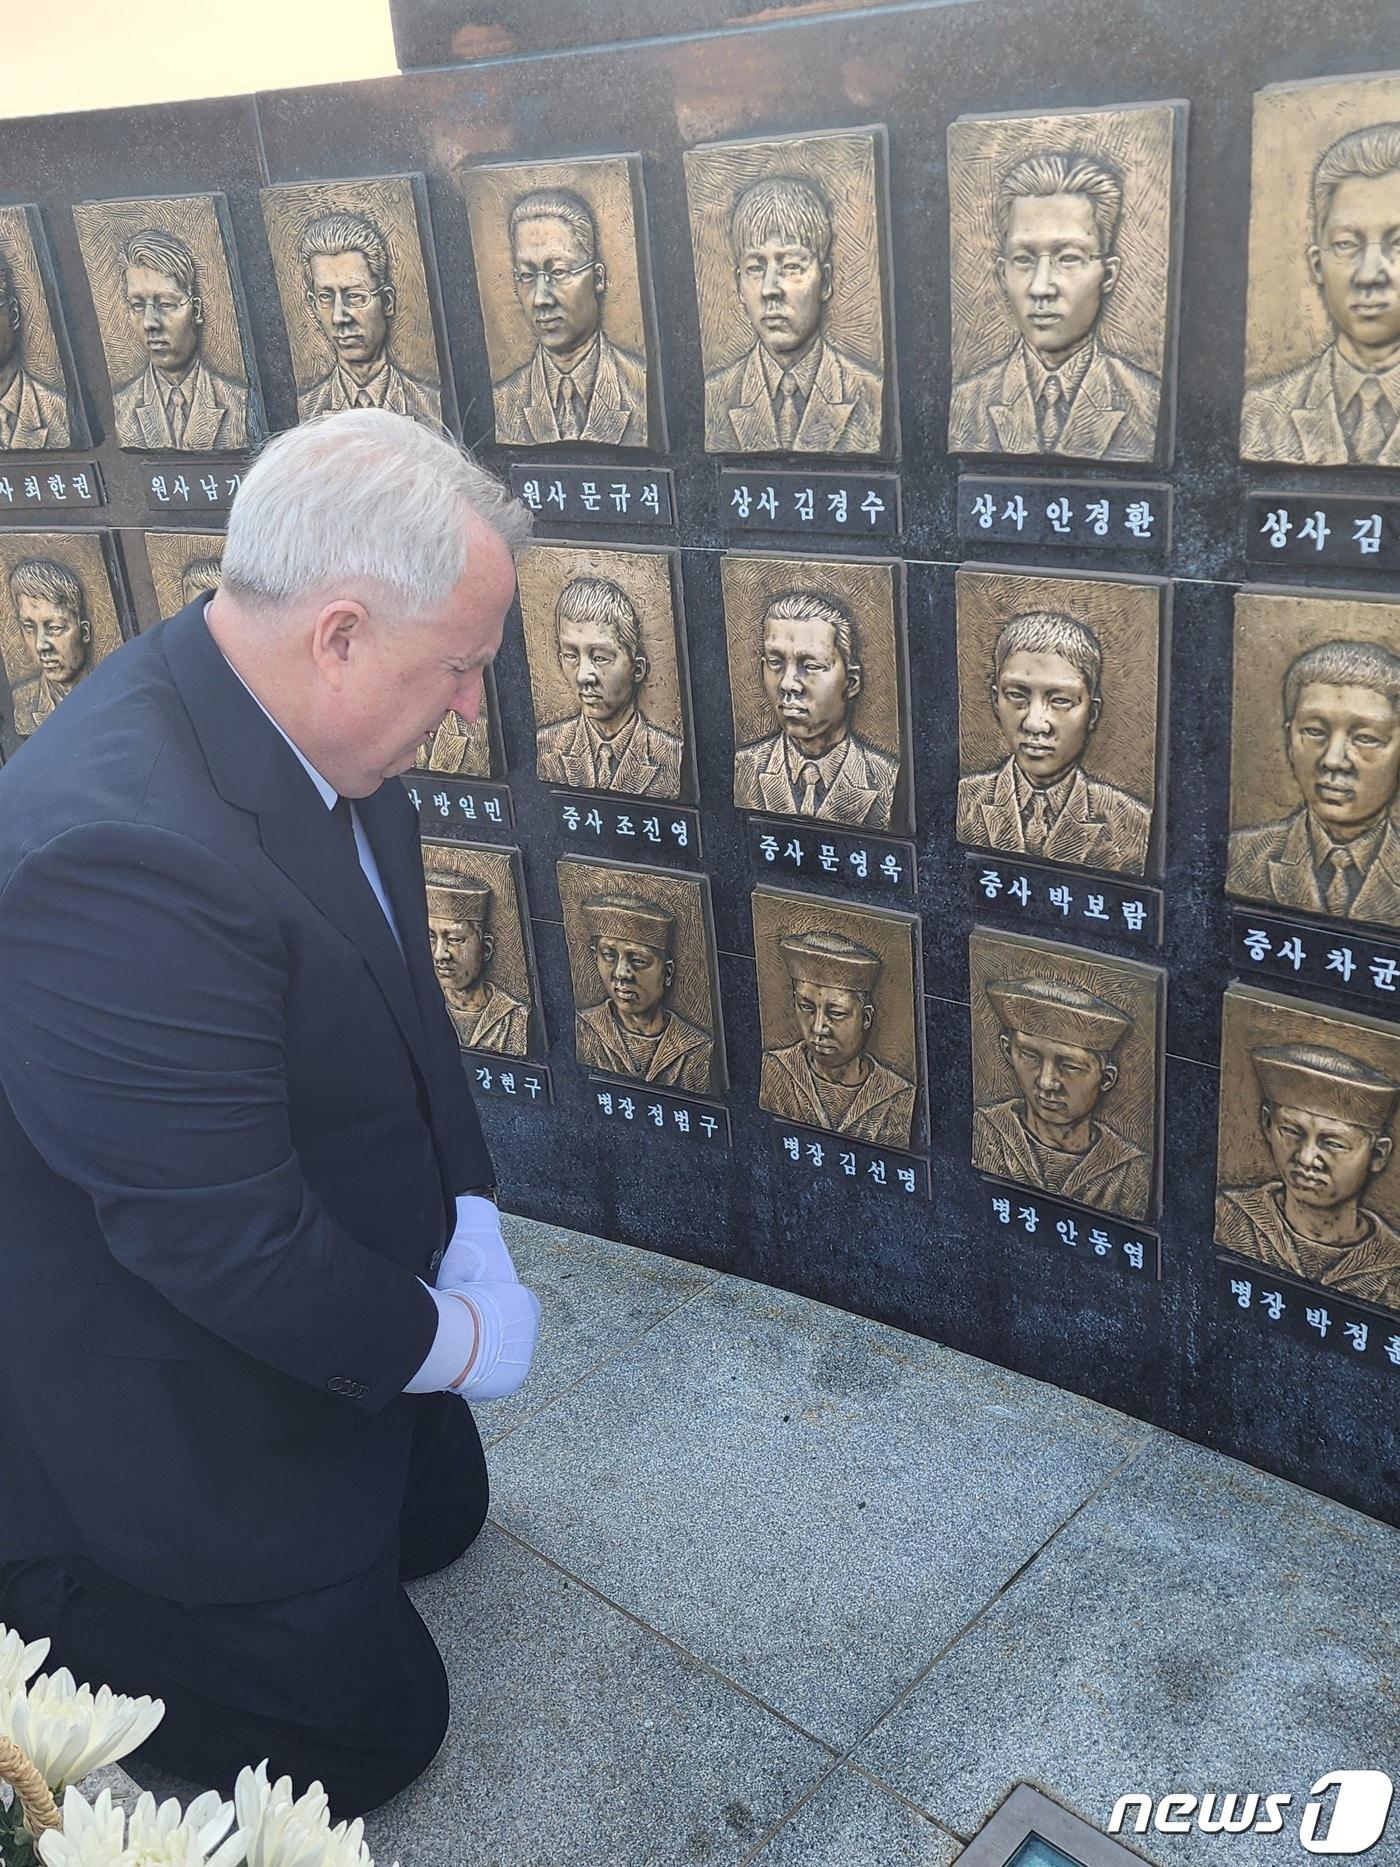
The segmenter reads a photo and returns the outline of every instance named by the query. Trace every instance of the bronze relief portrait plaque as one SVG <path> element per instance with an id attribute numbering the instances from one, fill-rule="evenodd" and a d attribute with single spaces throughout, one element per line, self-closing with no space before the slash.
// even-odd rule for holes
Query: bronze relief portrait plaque
<path id="1" fill-rule="evenodd" d="M 242 452 L 261 439 L 262 424 L 256 377 L 223 197 L 218 194 L 81 203 L 72 209 L 100 329 L 112 391 L 114 424 L 119 445 L 126 450 L 208 453 Z"/>
<path id="2" fill-rule="evenodd" d="M 290 348 L 297 393 L 298 422 L 349 407 L 379 407 L 437 424 L 443 419 L 444 354 L 435 326 L 434 302 L 424 255 L 431 242 L 421 177 L 405 175 L 277 186 L 261 190 L 261 201 Z"/>
<path id="3" fill-rule="evenodd" d="M 973 1095 L 972 1165 L 980 1172 L 1132 1221 L 1150 1220 L 1158 1201 L 1164 975 L 1161 969 L 1040 940 L 977 928 L 969 941 Z"/>
<path id="4" fill-rule="evenodd" d="M 624 550 L 540 544 L 523 551 L 517 565 L 520 606 L 536 722 L 536 770 L 543 783 L 674 801 L 695 797 L 683 628 L 676 586 L 674 553 L 666 550 Z"/>
<path id="5" fill-rule="evenodd" d="M 74 365 L 39 210 L 32 206 L 0 206 L 0 450 L 63 449 L 87 444 L 88 437 Z"/>
<path id="6" fill-rule="evenodd" d="M 959 716 L 958 840 L 969 845 L 1044 861 L 1133 875 L 1146 874 L 1155 854 L 1159 783 L 1167 586 L 1162 580 L 1088 579 L 965 567 L 956 573 Z"/>
<path id="7" fill-rule="evenodd" d="M 807 817 L 837 826 L 907 834 L 912 830 L 906 655 L 902 618 L 902 579 L 899 565 L 873 560 L 813 560 L 729 554 L 720 558 L 735 744 L 734 803 L 740 809 L 775 815 Z"/>
<path id="8" fill-rule="evenodd" d="M 1225 1250 L 1338 1295 L 1400 1313 L 1400 1170 L 1395 1161 L 1395 1117 L 1400 1095 L 1400 1030 L 1359 1013 L 1345 1013 L 1233 984 L 1224 999 L 1215 1240 Z"/>
<path id="9" fill-rule="evenodd" d="M 1400 604 L 1349 594 L 1328 595 L 1246 588 L 1236 594 L 1235 607 L 1229 852 L 1225 892 L 1243 899 L 1393 930 L 1400 926 L 1400 823 L 1397 819 L 1397 789 L 1400 785 Z"/>
<path id="10" fill-rule="evenodd" d="M 224 540 L 224 533 L 153 531 L 144 534 L 145 547 L 160 618 L 172 616 L 188 604 L 218 588 L 221 580 L 221 559 Z"/>
<path id="11" fill-rule="evenodd" d="M 952 379 L 948 445 L 951 452 L 1151 463 L 1169 456 L 1176 280 L 1186 105 L 1164 102 L 1096 110 L 959 118 L 948 129 L 951 236 Z"/>
<path id="12" fill-rule="evenodd" d="M 923 1133 L 924 1053 L 917 917 L 880 909 L 856 908 L 819 897 L 760 885 L 754 889 L 752 904 L 762 1052 L 759 1106 L 771 1115 L 864 1143 L 909 1149 Z"/>
<path id="13" fill-rule="evenodd" d="M 499 775 L 504 769 L 497 725 L 499 715 L 493 669 L 487 668 L 484 673 L 481 698 L 476 719 L 470 722 L 454 710 L 450 710 L 434 733 L 421 743 L 415 761 L 415 771 L 487 779 Z"/>
<path id="14" fill-rule="evenodd" d="M 68 530 L 60 532 L 0 532 L 0 655 L 8 688 L 7 725 L 13 739 L 21 741 L 32 735 L 103 657 L 118 647 L 124 638 L 116 572 L 109 538 L 99 532 Z"/>
<path id="15" fill-rule="evenodd" d="M 1314 466 L 1400 466 L 1400 98 L 1400 72 L 1270 86 L 1254 99 L 1245 373 L 1239 453 L 1246 460 Z"/>
<path id="16" fill-rule="evenodd" d="M 496 441 L 512 446 L 588 443 L 604 446 L 663 449 L 665 444 L 639 155 L 614 156 L 528 164 L 485 164 L 466 168 L 463 177 L 493 391 Z"/>
<path id="17" fill-rule="evenodd" d="M 515 1058 L 542 1060 L 546 1050 L 539 1014 L 539 999 L 519 851 L 514 848 L 424 841 L 423 854 L 431 957 L 461 1048 Z"/>
<path id="18" fill-rule="evenodd" d="M 703 1096 L 722 1096 L 727 1083 L 708 878 L 627 865 L 568 859 L 557 862 L 557 872 L 575 1008 L 575 1049 L 580 1067 L 653 1086 Z"/>
<path id="19" fill-rule="evenodd" d="M 893 452 L 893 348 L 887 281 L 884 130 L 873 128 L 710 145 L 684 152 L 705 381 L 705 447 L 709 452 L 737 454 L 785 453 L 882 456 Z"/>

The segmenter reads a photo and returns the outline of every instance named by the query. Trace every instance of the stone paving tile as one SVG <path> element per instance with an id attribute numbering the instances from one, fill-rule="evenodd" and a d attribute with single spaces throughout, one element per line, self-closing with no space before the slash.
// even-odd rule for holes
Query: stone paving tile
<path id="1" fill-rule="evenodd" d="M 493 1516 L 505 1527 L 834 1747 L 852 1744 L 940 1649 L 1098 1485 L 1146 1441 L 1152 1430 L 1079 1398 L 864 1319 L 728 1276 L 509 1436 L 492 1454 Z"/>
<path id="2" fill-rule="evenodd" d="M 406 1867 L 692 1867 L 738 1863 L 829 1767 L 830 1753 L 490 1526 L 453 1567 L 411 1586 L 410 1593 L 439 1645 L 452 1683 L 453 1717 L 444 1748 L 423 1778 L 366 1820 L 366 1840 L 381 1867 L 398 1859 Z"/>
<path id="3" fill-rule="evenodd" d="M 519 1276 L 540 1296 L 542 1311 L 540 1334 L 530 1374 L 522 1390 L 502 1400 L 476 1405 L 473 1410 L 484 1445 L 490 1446 L 617 1350 L 642 1335 L 662 1317 L 713 1282 L 720 1273 L 667 1256 L 609 1242 L 512 1215 L 503 1215 L 503 1231 Z"/>
<path id="4" fill-rule="evenodd" d="M 950 1867 L 964 1845 L 858 1772 L 844 1767 L 835 1770 L 765 1846 L 752 1857 L 753 1867 Z"/>
<path id="5" fill-rule="evenodd" d="M 1030 1779 L 1101 1827 L 1124 1793 L 1285 1792 L 1294 1798 L 1280 1835 L 1151 1834 L 1124 1839 L 1166 1867 L 1277 1867 L 1303 1859 L 1297 1825 L 1313 1782 L 1332 1769 L 1381 1769 L 1400 1780 L 1400 1533 L 1345 1508 L 1186 1442 L 1162 1435 L 1099 1493 L 855 1753 L 855 1759 L 955 1833 L 970 1837 L 1017 1780 Z M 1399 1809 L 1392 1814 L 1391 1853 L 1374 1855 L 1376 1867 L 1400 1860 Z"/>

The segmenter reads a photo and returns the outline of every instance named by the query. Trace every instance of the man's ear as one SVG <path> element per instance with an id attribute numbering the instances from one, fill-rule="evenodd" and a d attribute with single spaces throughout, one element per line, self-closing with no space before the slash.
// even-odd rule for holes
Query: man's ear
<path id="1" fill-rule="evenodd" d="M 13 330 L 18 331 L 21 319 L 21 310 L 18 298 L 12 296 L 9 301 L 8 319 Z"/>
<path id="2" fill-rule="evenodd" d="M 862 685 L 862 670 L 858 664 L 853 666 L 848 666 L 845 688 L 845 692 L 848 697 L 853 698 L 859 693 Z"/>
<path id="3" fill-rule="evenodd" d="M 833 284 L 833 271 L 831 261 L 828 259 L 822 263 L 821 273 L 822 279 L 821 299 L 823 303 L 828 302 L 832 294 Z"/>
<path id="4" fill-rule="evenodd" d="M 317 615 L 312 625 L 310 646 L 312 658 L 323 678 L 337 691 L 342 687 L 353 644 L 362 636 L 369 616 L 363 605 L 352 599 L 342 598 L 327 603 Z"/>
<path id="5" fill-rule="evenodd" d="M 1309 268 L 1314 283 L 1321 287 L 1323 281 L 1322 272 L 1322 264 L 1320 247 L 1315 243 L 1310 243 L 1307 249 L 1306 255 Z"/>
<path id="6" fill-rule="evenodd" d="M 1102 699 L 1096 694 L 1090 704 L 1089 719 L 1087 729 L 1088 735 L 1092 735 L 1096 730 L 1102 711 Z"/>
<path id="7" fill-rule="evenodd" d="M 1119 1066 L 1114 1062 L 1110 1061 L 1105 1064 L 1102 1071 L 1100 1089 L 1100 1094 L 1106 1094 L 1113 1088 L 1119 1077 Z"/>
<path id="8" fill-rule="evenodd" d="M 202 297 L 192 294 L 191 306 L 193 322 L 198 326 L 202 326 L 204 321 L 204 310 Z"/>
<path id="9" fill-rule="evenodd" d="M 495 949 L 495 934 L 489 931 L 484 931 L 481 936 L 481 942 L 483 958 L 483 965 L 489 964 Z"/>
<path id="10" fill-rule="evenodd" d="M 1116 254 L 1110 254 L 1103 259 L 1104 275 L 1101 287 L 1101 295 L 1105 297 L 1111 293 L 1118 279 L 1121 264 L 1120 257 Z"/>
<path id="11" fill-rule="evenodd" d="M 396 307 L 396 288 L 391 284 L 387 284 L 381 288 L 381 303 L 385 317 L 391 320 L 394 315 Z"/>
<path id="12" fill-rule="evenodd" d="M 664 983 L 665 989 L 669 990 L 675 975 L 675 960 L 668 956 L 664 962 Z"/>

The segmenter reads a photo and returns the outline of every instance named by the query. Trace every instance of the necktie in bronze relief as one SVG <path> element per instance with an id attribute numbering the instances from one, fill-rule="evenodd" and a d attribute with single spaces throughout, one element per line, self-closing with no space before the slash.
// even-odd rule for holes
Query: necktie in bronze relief
<path id="1" fill-rule="evenodd" d="M 1047 376 L 1042 395 L 1042 431 L 1044 444 L 1047 449 L 1054 449 L 1060 440 L 1065 418 L 1065 406 L 1063 385 L 1058 375 L 1052 373 Z"/>
<path id="2" fill-rule="evenodd" d="M 581 431 L 578 416 L 578 393 L 572 378 L 566 375 L 562 379 L 560 389 L 560 405 L 559 422 L 560 438 L 567 440 L 578 440 Z"/>
<path id="3" fill-rule="evenodd" d="M 1368 376 L 1362 382 L 1356 398 L 1361 410 L 1351 442 L 1352 458 L 1358 463 L 1373 464 L 1378 461 L 1393 428 L 1395 417 L 1376 377 Z"/>
<path id="4" fill-rule="evenodd" d="M 799 389 L 795 376 L 789 371 L 784 371 L 780 379 L 777 421 L 778 437 L 781 447 L 790 448 L 795 444 L 800 420 L 801 411 L 798 405 Z"/>
<path id="5" fill-rule="evenodd" d="M 820 769 L 814 762 L 806 762 L 799 773 L 801 792 L 798 807 L 800 815 L 807 816 L 816 816 L 816 795 L 820 780 Z"/>
<path id="6" fill-rule="evenodd" d="M 1048 802 L 1044 792 L 1038 790 L 1033 793 L 1029 815 L 1024 827 L 1025 842 L 1028 853 L 1039 854 L 1043 852 L 1050 830 L 1050 816 Z"/>
<path id="7" fill-rule="evenodd" d="M 1327 884 L 1325 900 L 1326 911 L 1335 917 L 1344 918 L 1349 914 L 1352 897 L 1348 874 L 1356 867 L 1352 852 L 1345 846 L 1337 845 L 1331 851 L 1327 860 L 1332 872 Z"/>
<path id="8" fill-rule="evenodd" d="M 183 445 L 188 418 L 188 388 L 184 382 L 175 386 L 171 393 L 169 416 L 173 442 L 177 446 Z"/>

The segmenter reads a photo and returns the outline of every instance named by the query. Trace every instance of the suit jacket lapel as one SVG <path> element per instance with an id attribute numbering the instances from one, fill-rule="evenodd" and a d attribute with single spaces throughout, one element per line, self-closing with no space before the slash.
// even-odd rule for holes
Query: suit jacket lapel
<path id="1" fill-rule="evenodd" d="M 554 442 L 560 439 L 555 413 L 548 392 L 542 358 L 537 347 L 532 363 L 529 381 L 529 397 L 523 412 L 532 439 L 538 442 Z"/>
<path id="2" fill-rule="evenodd" d="M 1013 761 L 1008 760 L 998 772 L 989 800 L 981 806 L 984 826 L 984 840 L 990 848 L 1023 853 L 1025 848 L 1021 819 L 1016 801 Z"/>
<path id="3" fill-rule="evenodd" d="M 734 432 L 741 449 L 757 451 L 773 451 L 779 447 L 776 423 L 756 345 L 749 355 L 736 398 L 728 410 Z"/>
<path id="4" fill-rule="evenodd" d="M 573 788 L 591 788 L 593 777 L 590 767 L 589 750 L 585 723 L 579 715 L 574 721 L 571 733 L 566 744 L 561 747 L 558 755 L 566 784 Z"/>
<path id="5" fill-rule="evenodd" d="M 622 440 L 631 411 L 624 401 L 613 352 L 606 339 L 600 336 L 599 360 L 592 394 L 581 438 L 607 444 L 618 444 Z"/>
<path id="6" fill-rule="evenodd" d="M 779 814 L 796 814 L 797 805 L 786 767 L 784 740 L 780 732 L 765 766 L 758 772 L 758 789 L 764 807 Z"/>
<path id="7" fill-rule="evenodd" d="M 1278 904 L 1322 912 L 1324 908 L 1312 862 L 1305 810 L 1300 810 L 1292 819 L 1278 857 L 1270 860 L 1268 866 L 1271 893 Z"/>
<path id="8" fill-rule="evenodd" d="M 1097 459 L 1103 457 L 1127 412 L 1116 405 L 1108 365 L 1097 348 L 1078 390 L 1072 399 L 1065 422 L 1054 451 Z"/>
<path id="9" fill-rule="evenodd" d="M 367 880 L 338 841 L 322 799 L 288 745 L 228 665 L 204 623 L 202 596 L 161 627 L 165 655 L 220 794 L 229 802 L 256 815 L 263 851 L 316 908 L 360 951 L 383 996 L 426 1085 L 427 1074 L 424 1034 L 405 962 Z M 391 800 L 359 806 L 377 860 L 382 860 L 369 820 L 379 821 Z M 401 861 L 383 832 L 379 837 L 392 876 Z M 421 916 L 415 909 L 406 948 Z M 384 877 L 391 904 L 395 901 L 394 885 Z M 396 885 L 402 897 L 402 872 Z"/>
<path id="10" fill-rule="evenodd" d="M 660 767 L 650 756 L 650 737 L 646 721 L 639 717 L 629 745 L 614 773 L 612 788 L 636 795 L 645 795 L 656 778 Z"/>
<path id="11" fill-rule="evenodd" d="M 1352 904 L 1350 912 L 1353 918 L 1376 921 L 1387 926 L 1394 926 L 1400 901 L 1400 833 L 1393 820 L 1387 828 L 1376 856 Z"/>
<path id="12" fill-rule="evenodd" d="M 198 451 L 210 450 L 216 446 L 219 433 L 227 411 L 216 395 L 213 382 L 207 367 L 202 362 L 196 370 L 190 408 L 181 445 L 186 449 Z"/>
<path id="13" fill-rule="evenodd" d="M 134 411 L 143 444 L 150 449 L 173 447 L 173 438 L 156 383 L 153 366 L 148 364 L 141 386 L 141 394 Z"/>
<path id="14" fill-rule="evenodd" d="M 1081 771 L 1076 771 L 1068 798 L 1047 839 L 1043 853 L 1047 860 L 1082 862 L 1090 861 L 1106 841 L 1111 842 L 1105 822 L 1091 815 L 1087 783 Z"/>
<path id="15" fill-rule="evenodd" d="M 442 1006 L 442 991 L 431 964 L 416 814 L 399 783 L 386 779 L 377 792 L 356 802 L 394 917 L 403 948 L 401 955 L 390 931 L 389 939 L 399 971 L 407 970 L 420 1019 L 436 1014 Z"/>
<path id="16" fill-rule="evenodd" d="M 1400 465 L 1400 418 L 1397 418 L 1389 436 L 1378 457 L 1377 465 L 1391 467 Z"/>
<path id="17" fill-rule="evenodd" d="M 1348 459 L 1348 450 L 1335 402 L 1331 367 L 1332 347 L 1321 353 L 1302 404 L 1289 412 L 1300 442 L 1301 456 L 1305 464 L 1345 464 Z"/>
<path id="18" fill-rule="evenodd" d="M 854 825 L 864 825 L 879 793 L 866 782 L 868 775 L 862 750 L 854 740 L 849 740 L 846 753 L 834 777 L 821 807 L 821 815 L 832 821 Z"/>
<path id="19" fill-rule="evenodd" d="M 991 404 L 988 411 L 1002 452 L 1010 453 L 1037 453 L 1040 448 L 1033 401 L 1019 346 L 1007 361 L 1000 385 L 1001 400 Z"/>
<path id="20" fill-rule="evenodd" d="M 796 446 L 807 451 L 833 451 L 848 425 L 855 406 L 854 401 L 844 399 L 845 382 L 839 363 L 829 346 L 823 345 L 823 353 L 796 436 Z"/>
<path id="21" fill-rule="evenodd" d="M 10 444 L 12 448 L 32 447 L 41 449 L 47 442 L 48 426 L 42 417 L 37 396 L 32 383 L 26 374 L 23 380 L 15 427 Z"/>

